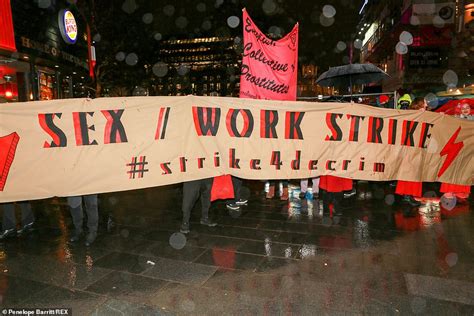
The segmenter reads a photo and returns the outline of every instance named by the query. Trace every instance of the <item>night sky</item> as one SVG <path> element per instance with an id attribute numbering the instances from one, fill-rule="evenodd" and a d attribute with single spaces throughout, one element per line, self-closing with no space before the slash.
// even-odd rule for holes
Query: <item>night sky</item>
<path id="1" fill-rule="evenodd" d="M 354 0 L 295 0 L 291 1 L 285 0 L 181 0 L 170 1 L 128 0 L 101 1 L 96 0 L 95 7 L 98 32 L 103 40 L 116 41 L 122 41 L 129 36 L 127 43 L 129 47 L 128 51 L 133 51 L 140 56 L 143 45 L 142 39 L 147 39 L 148 49 L 152 49 L 161 41 L 169 39 L 180 39 L 213 36 L 235 36 L 242 37 L 242 8 L 246 7 L 250 16 L 261 30 L 275 39 L 280 38 L 290 31 L 296 22 L 300 23 L 299 46 L 299 63 L 314 63 L 324 71 L 327 67 L 348 63 L 349 50 L 347 45 L 355 40 L 356 26 L 362 1 Z M 109 34 L 115 34 L 111 37 L 107 36 L 107 29 Z"/>

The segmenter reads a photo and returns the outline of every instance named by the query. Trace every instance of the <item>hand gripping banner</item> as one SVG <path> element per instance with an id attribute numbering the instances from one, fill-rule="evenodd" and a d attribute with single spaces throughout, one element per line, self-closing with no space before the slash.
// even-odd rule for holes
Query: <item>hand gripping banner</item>
<path id="1" fill-rule="evenodd" d="M 254 23 L 249 16 L 245 8 L 243 11 L 243 32 L 244 44 L 240 83 L 240 97 L 245 98 L 275 100 L 295 100 L 297 93 L 298 38 L 298 24 L 295 25 L 291 32 L 279 40 L 275 41 L 265 36 Z"/>
<path id="2" fill-rule="evenodd" d="M 158 186 L 227 174 L 248 179 L 289 179 L 308 178 L 320 175 L 333 175 L 346 178 L 372 180 L 440 181 L 454 184 L 471 185 L 473 181 L 474 163 L 474 122 L 430 112 L 384 109 L 354 104 L 261 100 L 233 98 L 184 96 L 180 97 L 145 97 L 85 99 L 73 99 L 6 104 L 0 105 L 0 202 L 16 201 L 127 190 Z"/>

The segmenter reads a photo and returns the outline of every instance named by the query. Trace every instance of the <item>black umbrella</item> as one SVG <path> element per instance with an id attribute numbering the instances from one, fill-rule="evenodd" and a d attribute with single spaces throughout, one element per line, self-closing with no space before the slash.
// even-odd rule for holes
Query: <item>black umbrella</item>
<path id="1" fill-rule="evenodd" d="M 362 84 L 375 83 L 389 76 L 388 74 L 373 64 L 367 63 L 365 64 L 350 64 L 336 67 L 332 67 L 321 75 L 316 81 L 316 83 L 322 86 L 327 86 L 350 87 L 355 84 L 359 85 Z"/>

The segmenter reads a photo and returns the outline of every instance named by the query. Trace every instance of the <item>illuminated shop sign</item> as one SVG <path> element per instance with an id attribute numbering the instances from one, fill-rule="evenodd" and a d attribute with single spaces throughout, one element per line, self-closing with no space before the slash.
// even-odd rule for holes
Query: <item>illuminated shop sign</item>
<path id="1" fill-rule="evenodd" d="M 58 23 L 60 30 L 62 36 L 65 42 L 69 44 L 73 44 L 76 43 L 78 35 L 78 30 L 76 21 L 74 16 L 72 12 L 68 10 L 62 10 L 59 12 L 58 19 Z"/>

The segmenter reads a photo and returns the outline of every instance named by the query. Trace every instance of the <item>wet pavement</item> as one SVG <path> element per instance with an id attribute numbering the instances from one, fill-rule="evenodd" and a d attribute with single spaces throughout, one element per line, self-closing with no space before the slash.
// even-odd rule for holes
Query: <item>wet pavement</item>
<path id="1" fill-rule="evenodd" d="M 90 247 L 68 242 L 72 227 L 70 215 L 63 198 L 32 202 L 37 219 L 36 229 L 27 235 L 0 242 L 0 306 L 5 307 L 71 307 L 74 315 L 227 315 L 278 315 L 363 314 L 374 315 L 397 314 L 407 315 L 427 314 L 474 315 L 474 220 L 472 203 L 434 198 L 435 192 L 425 190 L 425 205 L 417 209 L 408 209 L 394 201 L 393 187 L 372 185 L 359 181 L 357 194 L 344 200 L 343 216 L 322 216 L 318 200 L 298 199 L 298 186 L 290 185 L 290 201 L 266 200 L 262 192 L 263 182 L 245 182 L 244 193 L 250 201 L 241 211 L 229 213 L 223 202 L 213 203 L 210 213 L 219 226 L 210 228 L 199 225 L 200 207 L 199 202 L 192 214 L 191 233 L 187 236 L 178 233 L 181 219 L 181 191 L 179 185 L 101 195 L 99 209 L 101 220 L 98 240 Z"/>

